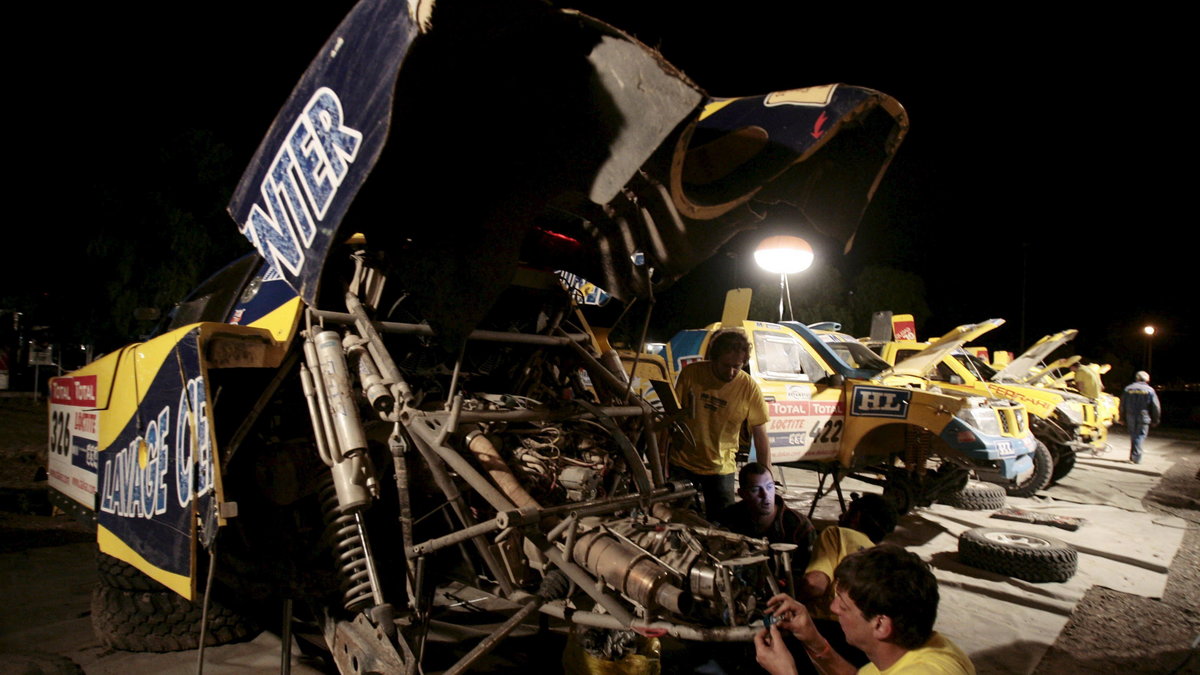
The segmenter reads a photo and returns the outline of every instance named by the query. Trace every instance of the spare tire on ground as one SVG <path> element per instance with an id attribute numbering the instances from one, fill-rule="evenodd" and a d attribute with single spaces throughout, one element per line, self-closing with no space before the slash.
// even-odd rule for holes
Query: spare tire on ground
<path id="1" fill-rule="evenodd" d="M 961 490 L 942 497 L 939 501 L 947 505 L 966 510 L 993 510 L 1005 507 L 1006 494 L 1005 489 L 1001 486 L 985 482 L 971 481 Z"/>
<path id="2" fill-rule="evenodd" d="M 1069 545 L 1059 540 L 1039 534 L 1034 534 L 1003 528 L 974 528 L 963 533 L 959 539 L 959 560 L 967 565 L 1032 582 L 1063 582 L 1069 580 L 1077 571 L 1077 552 Z"/>
<path id="3" fill-rule="evenodd" d="M 128 651 L 160 653 L 198 648 L 200 643 L 201 603 L 188 601 L 172 591 L 152 592 L 123 590 L 99 583 L 93 591 L 92 606 L 92 621 L 94 631 L 101 643 L 109 647 Z M 214 646 L 251 638 L 260 631 L 247 619 L 214 600 L 209 603 L 206 646 Z"/>

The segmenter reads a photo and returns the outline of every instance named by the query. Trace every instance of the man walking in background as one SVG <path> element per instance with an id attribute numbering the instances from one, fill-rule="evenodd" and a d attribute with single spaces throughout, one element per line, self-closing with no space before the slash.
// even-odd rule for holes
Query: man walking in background
<path id="1" fill-rule="evenodd" d="M 1150 376 L 1146 371 L 1137 371 L 1134 382 L 1124 388 L 1120 401 L 1121 418 L 1127 427 L 1131 440 L 1130 462 L 1136 464 L 1141 463 L 1142 453 L 1142 442 L 1147 437 L 1150 427 L 1159 425 L 1161 417 L 1161 406 L 1156 393 L 1149 384 Z"/>

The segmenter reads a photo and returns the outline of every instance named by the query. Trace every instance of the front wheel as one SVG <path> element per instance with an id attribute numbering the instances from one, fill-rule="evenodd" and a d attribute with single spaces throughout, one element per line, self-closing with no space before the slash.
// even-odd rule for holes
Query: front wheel
<path id="1" fill-rule="evenodd" d="M 148 592 L 124 590 L 101 583 L 93 590 L 92 607 L 92 621 L 95 634 L 105 646 L 127 651 L 160 653 L 198 648 L 200 640 L 201 603 L 189 601 L 171 591 Z M 205 645 L 212 646 L 249 639 L 258 633 L 258 628 L 243 616 L 212 600 L 209 606 Z"/>
<path id="2" fill-rule="evenodd" d="M 970 481 L 961 490 L 947 495 L 940 499 L 941 503 L 964 510 L 995 510 L 1005 507 L 1005 491 L 1000 486 L 984 482 Z"/>
<path id="3" fill-rule="evenodd" d="M 1053 469 L 1051 476 L 1051 484 L 1057 483 L 1069 473 L 1074 467 L 1076 463 L 1076 454 L 1074 450 L 1069 447 L 1064 447 L 1055 459 Z"/>
<path id="4" fill-rule="evenodd" d="M 1053 458 L 1048 448 L 1041 441 L 1037 441 L 1033 457 L 1033 468 L 1028 472 L 1017 477 L 1011 484 L 1006 487 L 1006 491 L 1009 496 L 1022 497 L 1031 497 L 1050 483 L 1054 464 Z"/>

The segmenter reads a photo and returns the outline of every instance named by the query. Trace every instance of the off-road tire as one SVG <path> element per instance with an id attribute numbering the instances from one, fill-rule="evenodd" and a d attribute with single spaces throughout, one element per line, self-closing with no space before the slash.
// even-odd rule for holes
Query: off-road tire
<path id="1" fill-rule="evenodd" d="M 1069 545 L 1059 540 L 1039 534 L 1032 534 L 1001 528 L 974 528 L 963 533 L 959 539 L 959 559 L 963 564 L 1031 582 L 1065 582 L 1073 576 L 1077 569 L 1077 552 Z"/>
<path id="2" fill-rule="evenodd" d="M 1075 466 L 1077 457 L 1075 450 L 1067 449 L 1061 453 L 1055 459 L 1052 474 L 1051 472 L 1050 483 L 1052 485 L 1056 483 L 1066 476 Z"/>
<path id="3" fill-rule="evenodd" d="M 1053 458 L 1049 450 L 1041 441 L 1037 441 L 1034 453 L 1032 458 L 1034 466 L 1033 471 L 1021 482 L 1014 482 L 1005 488 L 1007 495 L 1017 497 L 1031 497 L 1050 484 L 1053 470 L 1055 465 Z"/>
<path id="4" fill-rule="evenodd" d="M 169 590 L 159 582 L 143 573 L 128 563 L 103 553 L 97 553 L 97 573 L 101 584 L 117 589 L 128 591 L 165 592 Z"/>
<path id="5" fill-rule="evenodd" d="M 1005 507 L 1006 494 L 1004 488 L 994 484 L 984 482 L 970 481 L 962 490 L 947 495 L 941 499 L 941 503 L 964 510 L 995 510 Z"/>
<path id="6" fill-rule="evenodd" d="M 188 601 L 172 591 L 156 592 L 128 591 L 98 584 L 92 594 L 92 621 L 95 634 L 104 646 L 127 651 L 159 653 L 199 648 L 201 603 Z M 257 634 L 258 630 L 250 621 L 215 601 L 210 601 L 206 645 L 213 646 L 239 641 Z"/>

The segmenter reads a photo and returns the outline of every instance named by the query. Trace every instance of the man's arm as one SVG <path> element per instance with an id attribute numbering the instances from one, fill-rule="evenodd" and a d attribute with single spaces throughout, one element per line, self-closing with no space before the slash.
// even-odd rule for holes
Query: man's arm
<path id="1" fill-rule="evenodd" d="M 824 596 L 830 584 L 830 579 L 828 575 L 823 572 L 817 571 L 807 572 L 798 582 L 797 598 L 805 602 L 809 602 L 815 600 Z"/>
<path id="2" fill-rule="evenodd" d="M 778 624 L 780 628 L 791 631 L 802 644 L 809 658 L 819 671 L 825 675 L 856 675 L 859 669 L 847 661 L 831 647 L 827 640 L 820 634 L 804 606 L 786 594 L 778 594 L 768 601 L 767 609 L 769 613 L 780 618 Z M 760 655 L 759 662 L 767 668 Z"/>
<path id="3" fill-rule="evenodd" d="M 756 451 L 757 462 L 761 464 L 771 471 L 774 477 L 771 459 L 771 453 L 770 446 L 765 424 L 752 426 L 751 430 Z"/>
<path id="4" fill-rule="evenodd" d="M 1149 406 L 1151 417 L 1152 426 L 1159 426 L 1161 419 L 1161 405 L 1156 393 L 1152 389 L 1151 394 L 1151 401 Z"/>

